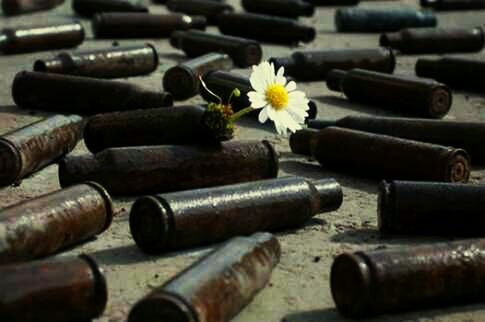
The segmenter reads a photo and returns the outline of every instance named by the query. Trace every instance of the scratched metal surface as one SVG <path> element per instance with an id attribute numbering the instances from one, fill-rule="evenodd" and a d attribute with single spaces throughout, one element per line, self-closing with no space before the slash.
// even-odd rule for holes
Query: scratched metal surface
<path id="1" fill-rule="evenodd" d="M 234 321 L 239 322 L 303 322 L 344 321 L 336 311 L 330 293 L 328 278 L 333 257 L 341 252 L 373 248 L 380 246 L 410 245 L 433 239 L 410 239 L 402 238 L 381 240 L 376 232 L 377 221 L 376 208 L 378 182 L 349 175 L 321 167 L 314 161 L 289 153 L 288 139 L 278 137 L 272 128 L 249 120 L 242 122 L 236 138 L 251 139 L 266 139 L 272 142 L 281 154 L 280 175 L 300 175 L 314 179 L 334 177 L 344 186 L 344 204 L 337 212 L 318 215 L 303 228 L 278 234 L 282 247 L 282 260 L 273 273 L 271 282 Z M 105 314 L 95 322 L 118 322 L 125 321 L 130 308 L 137 300 L 196 260 L 210 248 L 194 249 L 155 257 L 142 254 L 136 247 L 129 233 L 127 211 L 130 205 L 130 198 L 116 200 L 118 215 L 110 229 L 98 238 L 64 254 L 77 254 L 83 252 L 92 254 L 105 269 L 109 285 L 110 298 Z M 38 111 L 22 110 L 15 107 L 10 92 L 11 84 L 15 73 L 21 70 L 31 70 L 35 60 L 39 58 L 50 58 L 53 52 L 0 56 L 0 133 L 5 132 L 32 122 L 50 114 Z M 297 49 L 323 48 L 347 48 L 372 47 L 378 45 L 378 34 L 338 34 L 334 32 L 333 18 L 334 8 L 316 10 L 316 16 L 302 20 L 314 25 L 318 31 L 316 40 Z M 323 81 L 299 85 L 318 104 L 319 117 L 337 118 L 357 113 L 387 115 L 391 113 L 374 108 L 349 103 L 339 94 L 328 91 Z M 53 165 L 24 180 L 20 186 L 0 189 L 0 206 L 5 206 L 58 189 L 57 166 Z M 485 306 L 475 305 L 380 317 L 372 320 L 383 321 L 485 321 Z M 134 77 L 127 80 L 154 90 L 160 90 L 163 72 L 175 63 L 184 59 L 182 52 L 171 48 L 167 40 L 152 40 L 160 54 L 161 64 L 157 71 L 146 77 Z M 485 96 L 455 91 L 453 107 L 447 118 L 461 120 L 485 120 Z M 45 24 L 74 18 L 69 1 L 62 6 L 51 11 L 10 18 L 0 17 L 0 27 L 30 24 Z M 473 27 L 484 22 L 485 11 L 460 12 L 438 13 L 439 25 L 449 27 L 458 26 Z M 112 41 L 93 39 L 89 20 L 82 19 L 83 25 L 88 29 L 87 38 L 80 48 L 86 49 L 104 48 L 111 45 Z M 398 57 L 397 73 L 412 74 L 417 56 Z M 418 6 L 416 1 L 386 2 L 370 1 L 360 4 L 367 7 Z M 264 57 L 289 54 L 293 48 L 273 45 L 264 45 Z M 485 171 L 475 168 L 471 177 L 472 182 L 485 182 Z M 145 43 L 146 39 L 134 40 L 119 40 L 119 44 Z M 166 12 L 163 6 L 149 5 L 152 12 Z M 86 153 L 85 145 L 81 144 L 75 149 L 74 154 Z M 183 102 L 200 103 L 199 97 Z M 239 8 L 238 0 L 227 0 Z M 469 55 L 485 58 L 484 53 Z"/>

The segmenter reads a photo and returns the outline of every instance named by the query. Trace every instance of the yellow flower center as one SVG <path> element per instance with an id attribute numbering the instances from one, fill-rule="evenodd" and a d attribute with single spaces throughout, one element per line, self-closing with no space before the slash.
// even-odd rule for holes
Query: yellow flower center
<path id="1" fill-rule="evenodd" d="M 286 108 L 288 104 L 288 93 L 286 89 L 283 85 L 277 84 L 273 84 L 267 87 L 265 94 L 266 98 L 266 99 L 271 105 L 274 109 L 279 110 Z"/>

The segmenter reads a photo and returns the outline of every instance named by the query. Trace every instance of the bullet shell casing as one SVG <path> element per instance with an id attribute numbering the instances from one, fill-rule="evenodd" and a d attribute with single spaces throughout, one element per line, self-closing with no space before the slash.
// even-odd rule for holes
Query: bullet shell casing
<path id="1" fill-rule="evenodd" d="M 364 252 L 349 253 L 340 255 L 333 261 L 330 278 L 332 295 L 340 313 L 346 317 L 355 318 L 371 317 L 380 314 L 415 310 L 461 304 L 467 304 L 482 301 L 485 288 L 483 273 L 485 269 L 485 242 L 482 238 L 443 243 L 434 243 L 415 246 L 409 246 Z"/>
<path id="2" fill-rule="evenodd" d="M 47 60 L 37 60 L 34 64 L 33 70 L 37 72 L 45 72 L 72 75 L 99 78 L 119 78 L 136 76 L 148 74 L 152 72 L 158 68 L 159 58 L 156 50 L 154 46 L 148 43 L 143 46 L 117 47 L 92 51 L 76 52 L 72 53 L 64 52 L 58 54 L 55 58 Z"/>
<path id="3" fill-rule="evenodd" d="M 256 41 L 243 38 L 235 37 L 224 35 L 212 34 L 195 30 L 188 31 L 177 31 L 172 34 L 170 40 L 171 45 L 175 48 L 183 50 L 188 57 L 195 57 L 214 52 L 218 52 L 228 54 L 233 60 L 236 65 L 242 68 L 248 67 L 259 64 L 262 58 L 262 49 L 260 44 Z"/>
<path id="4" fill-rule="evenodd" d="M 107 149 L 95 155 L 68 156 L 59 163 L 59 178 L 62 187 L 88 180 L 99 182 L 112 194 L 121 195 L 135 195 L 176 191 L 258 180 L 276 177 L 278 172 L 278 156 L 269 142 L 249 141 L 245 142 L 227 141 L 219 145 L 193 146 L 177 146 L 173 145 L 118 148 Z"/>
<path id="5" fill-rule="evenodd" d="M 128 0 L 72 0 L 72 8 L 75 13 L 80 16 L 89 18 L 98 13 L 107 12 L 148 12 L 148 8 L 141 2 L 136 2 Z"/>
<path id="6" fill-rule="evenodd" d="M 218 18 L 220 14 L 227 12 L 234 12 L 234 7 L 226 3 L 217 1 L 209 0 L 171 0 L 166 3 L 167 9 L 174 12 L 179 12 L 184 13 L 190 15 L 200 16 L 204 16 L 209 24 L 213 24 L 217 25 Z"/>
<path id="7" fill-rule="evenodd" d="M 279 261 L 281 254 L 280 244 L 276 238 L 268 233 L 258 233 L 246 238 L 237 237 L 224 244 L 215 251 L 206 256 L 142 299 L 133 307 L 129 315 L 128 322 L 180 321 L 195 322 L 219 322 L 228 321 L 238 314 L 269 281 L 272 271 Z"/>
<path id="8" fill-rule="evenodd" d="M 312 143 L 311 152 L 321 165 L 333 167 L 345 171 L 380 179 L 393 179 L 448 182 L 467 182 L 470 175 L 470 160 L 468 155 L 464 150 L 421 142 L 402 139 L 394 137 L 335 127 L 329 127 L 320 131 Z"/>
<path id="9" fill-rule="evenodd" d="M 74 149 L 75 146 L 82 137 L 85 122 L 82 117 L 75 115 L 66 116 L 56 115 L 26 126 L 20 129 L 14 130 L 0 137 L 0 186 L 4 186 L 9 185 L 41 169 Z"/>
<path id="10" fill-rule="evenodd" d="M 320 7 L 331 6 L 354 6 L 359 4 L 361 0 L 306 0 L 304 1 L 312 4 L 312 5 Z"/>
<path id="11" fill-rule="evenodd" d="M 309 17 L 314 15 L 315 9 L 313 5 L 305 1 L 301 0 L 242 0 L 241 3 L 245 11 L 250 12 L 290 18 L 297 18 L 300 16 L 304 16 Z"/>
<path id="12" fill-rule="evenodd" d="M 40 11 L 47 10 L 54 8 L 64 3 L 64 0 L 2 0 L 2 8 L 3 14 L 7 16 L 11 16 Z"/>
<path id="13" fill-rule="evenodd" d="M 11 206 L 0 211 L 0 263 L 6 263 L 31 260 L 36 258 L 53 254 L 65 248 L 86 240 L 104 231 L 110 226 L 113 215 L 113 208 L 110 197 L 104 188 L 95 183 L 89 183 L 78 185 L 44 195 L 34 199 Z"/>
<path id="14" fill-rule="evenodd" d="M 342 189 L 334 179 L 320 180 L 312 182 L 298 177 L 288 177 L 237 184 L 211 188 L 185 191 L 140 198 L 134 204 L 130 213 L 130 230 L 135 241 L 142 250 L 148 253 L 158 253 L 206 245 L 226 240 L 232 237 L 251 234 L 260 231 L 277 231 L 299 227 L 310 218 L 319 213 L 338 209 L 342 202 Z"/>
<path id="15" fill-rule="evenodd" d="M 318 134 L 318 130 L 313 129 L 309 128 L 305 128 L 295 132 L 290 135 L 289 142 L 292 153 L 305 155 L 307 156 L 311 156 L 311 147 Z"/>

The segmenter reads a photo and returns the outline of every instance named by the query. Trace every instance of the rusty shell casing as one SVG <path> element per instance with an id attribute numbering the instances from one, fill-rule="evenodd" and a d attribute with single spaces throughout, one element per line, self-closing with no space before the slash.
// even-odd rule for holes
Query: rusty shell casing
<path id="1" fill-rule="evenodd" d="M 14 322 L 56 322 L 89 321 L 102 315 L 106 307 L 108 296 L 107 284 L 103 272 L 92 257 L 85 255 L 74 257 L 58 257 L 53 259 L 23 263 L 0 265 L 0 273 L 2 277 L 0 284 L 0 314 L 5 321 Z"/>
<path id="2" fill-rule="evenodd" d="M 158 68 L 159 60 L 157 52 L 153 44 L 147 44 L 140 46 L 116 47 L 100 50 L 76 52 L 72 53 L 64 52 L 57 54 L 55 58 L 47 60 L 38 60 L 34 63 L 33 70 L 37 72 L 43 72 L 72 75 L 99 78 L 119 78 L 136 76 L 149 74 Z"/>
<path id="3" fill-rule="evenodd" d="M 274 16 L 278 16 L 290 18 L 297 18 L 301 16 L 309 17 L 314 15 L 315 10 L 314 6 L 310 3 L 302 0 L 242 0 L 241 3 L 245 11 L 250 12 L 262 14 L 266 14 Z"/>
<path id="4" fill-rule="evenodd" d="M 279 261 L 281 256 L 281 248 L 277 239 L 269 233 L 257 233 L 249 237 L 236 237 L 227 242 L 209 254 L 139 301 L 132 309 L 129 315 L 128 322 L 156 322 L 160 321 L 201 322 L 227 322 L 237 315 L 270 280 L 272 271 Z"/>
<path id="5" fill-rule="evenodd" d="M 402 8 L 386 9 L 354 8 L 341 8 L 336 10 L 335 15 L 335 24 L 338 32 L 387 32 L 398 31 L 405 28 L 434 27 L 437 25 L 437 19 L 432 11 L 421 11 L 413 9 Z"/>
<path id="6" fill-rule="evenodd" d="M 64 3 L 64 0 L 2 0 L 2 10 L 5 16 L 11 16 L 40 11 L 48 10 L 56 7 Z"/>
<path id="7" fill-rule="evenodd" d="M 318 134 L 318 130 L 311 128 L 305 128 L 295 132 L 290 135 L 289 142 L 291 150 L 294 153 L 308 156 L 312 155 L 311 151 L 311 147 Z M 311 122 L 312 120 L 307 121 Z"/>
<path id="8" fill-rule="evenodd" d="M 208 187 L 272 178 L 276 177 L 278 172 L 278 157 L 272 145 L 266 141 L 227 141 L 219 145 L 187 146 L 174 145 L 115 148 L 107 149 L 95 155 L 73 156 L 68 156 L 61 161 L 59 167 L 59 179 L 62 187 L 87 180 L 91 180 L 101 183 L 111 194 L 122 195 L 136 195 L 169 192 Z"/>
<path id="9" fill-rule="evenodd" d="M 394 111 L 414 117 L 437 118 L 443 118 L 449 111 L 452 104 L 452 94 L 450 89 L 445 85 L 432 80 L 400 75 L 393 75 L 358 69 L 348 71 L 334 70 L 329 73 L 327 77 L 327 86 L 330 90 L 343 92 L 349 100 L 376 106 Z"/>
<path id="10" fill-rule="evenodd" d="M 135 241 L 142 250 L 148 253 L 159 253 L 206 245 L 226 240 L 232 237 L 251 234 L 260 231 L 278 231 L 299 227 L 310 218 L 319 213 L 338 209 L 342 202 L 342 189 L 334 179 L 325 179 L 312 182 L 300 177 L 288 177 L 210 188 L 185 191 L 140 198 L 134 204 L 130 213 L 130 230 Z"/>
<path id="11" fill-rule="evenodd" d="M 233 72 L 225 71 L 210 71 L 204 74 L 203 79 L 209 89 L 221 97 L 225 103 L 231 95 L 232 91 L 236 88 L 240 89 L 241 95 L 238 97 L 232 97 L 231 101 L 231 105 L 234 111 L 236 112 L 251 105 L 251 104 L 247 95 L 252 89 L 249 78 Z M 216 98 L 212 95 L 204 88 L 200 86 L 200 95 L 208 102 L 218 102 Z M 308 105 L 309 106 L 307 119 L 314 119 L 317 114 L 317 105 L 311 100 Z M 254 111 L 249 113 L 249 115 L 257 117 L 259 111 Z"/>
<path id="12" fill-rule="evenodd" d="M 467 182 L 470 175 L 470 160 L 467 153 L 461 149 L 397 138 L 389 136 L 335 127 L 328 127 L 320 131 L 312 143 L 311 149 L 312 153 L 319 163 L 347 171 L 380 179 L 393 179 L 450 182 Z"/>
<path id="13" fill-rule="evenodd" d="M 113 215 L 113 208 L 110 197 L 104 188 L 95 183 L 88 182 L 44 195 L 9 207 L 0 211 L 0 228 L 2 232 L 0 239 L 0 263 L 5 263 L 25 261 L 53 254 L 67 247 L 77 244 L 105 231 L 110 226 Z"/>
<path id="14" fill-rule="evenodd" d="M 177 106 L 163 108 L 110 113 L 97 115 L 90 118 L 85 128 L 84 135 L 84 140 L 88 150 L 93 153 L 97 153 L 107 148 L 119 147 L 174 144 L 179 145 L 195 144 L 204 142 L 207 143 L 215 143 L 215 139 L 211 136 L 211 132 L 204 126 L 203 121 L 205 109 L 200 106 Z"/>
<path id="15" fill-rule="evenodd" d="M 93 16 L 92 23 L 92 27 L 96 38 L 168 38 L 174 31 L 178 30 L 199 29 L 204 30 L 206 26 L 206 21 L 205 17 L 199 16 L 191 16 L 180 14 L 161 14 L 139 13 L 120 13 L 115 12 L 111 13 L 100 13 Z"/>
<path id="16" fill-rule="evenodd" d="M 481 51 L 485 43 L 485 39 L 484 30 L 480 27 L 470 29 L 419 28 L 405 29 L 395 33 L 387 33 L 380 36 L 380 45 L 399 50 L 402 54 L 435 54 L 461 52 L 474 52 Z"/>
<path id="17" fill-rule="evenodd" d="M 290 57 L 274 57 L 269 59 L 275 66 L 276 71 L 281 67 L 285 67 L 285 74 L 302 81 L 314 81 L 325 80 L 328 74 L 332 69 L 349 70 L 357 68 L 386 73 L 393 73 L 397 61 L 391 48 L 383 48 L 343 49 L 324 50 L 312 51 L 300 51 L 294 52 Z"/>
<path id="18" fill-rule="evenodd" d="M 464 10 L 481 9 L 485 8 L 485 0 L 420 0 L 420 6 L 427 8 L 431 8 L 437 11 L 447 11 Z"/>
<path id="19" fill-rule="evenodd" d="M 210 53 L 184 62 L 167 70 L 163 77 L 163 87 L 166 91 L 171 93 L 176 100 L 184 100 L 193 97 L 199 93 L 200 82 L 199 78 L 205 73 L 212 70 L 229 70 L 234 67 L 233 61 L 229 55 L 220 53 Z"/>
<path id="20" fill-rule="evenodd" d="M 307 43 L 313 41 L 316 35 L 316 31 L 313 27 L 301 23 L 293 19 L 278 17 L 267 15 L 247 13 L 223 13 L 218 18 L 218 27 L 221 33 L 229 35 L 273 43 L 290 44 L 294 44 L 301 41 Z"/>
<path id="21" fill-rule="evenodd" d="M 179 12 L 195 16 L 204 16 L 207 20 L 208 24 L 217 25 L 217 20 L 219 15 L 226 12 L 234 12 L 234 7 L 226 3 L 210 0 L 169 0 L 166 4 L 167 9 L 174 12 Z"/>
<path id="22" fill-rule="evenodd" d="M 426 182 L 393 181 L 382 183 L 379 190 L 378 213 L 379 230 L 383 234 L 431 235 L 450 236 L 485 236 L 485 198 L 485 185 L 448 183 Z"/>
<path id="23" fill-rule="evenodd" d="M 7 54 L 12 54 L 51 50 L 76 47 L 84 41 L 85 33 L 83 26 L 78 22 L 68 22 L 70 23 L 55 24 L 44 26 L 27 26 L 15 28 L 4 28 L 0 33 L 0 52 Z"/>
<path id="24" fill-rule="evenodd" d="M 141 1 L 137 2 L 129 0 L 72 0 L 72 8 L 75 13 L 80 16 L 85 17 L 91 17 L 98 13 L 107 12 L 145 12 L 145 13 L 149 11 L 147 7 Z"/>
<path id="25" fill-rule="evenodd" d="M 359 4 L 361 0 L 303 0 L 317 7 L 330 6 L 355 6 Z"/>
<path id="26" fill-rule="evenodd" d="M 475 60 L 475 59 L 452 57 L 446 57 L 435 60 L 429 59 L 418 59 L 415 68 L 416 75 L 420 77 L 432 78 L 438 81 L 446 84 L 454 88 L 481 92 L 485 91 L 485 61 Z"/>
<path id="27" fill-rule="evenodd" d="M 12 95 L 15 102 L 21 108 L 58 111 L 65 113 L 75 113 L 85 115 L 135 109 L 142 109 L 169 106 L 173 105 L 173 99 L 170 93 L 147 90 L 131 83 L 77 76 L 50 73 L 22 71 L 17 74 L 12 85 Z"/>
<path id="28" fill-rule="evenodd" d="M 468 122 L 445 120 L 439 120 L 408 118 L 385 117 L 371 116 L 347 116 L 336 121 L 318 120 L 309 120 L 307 125 L 311 128 L 321 129 L 330 126 L 334 126 L 402 138 L 447 146 L 451 146 L 464 149 L 468 152 L 474 163 L 485 164 L 485 149 L 483 149 L 485 142 L 485 123 L 481 122 Z"/>
<path id="29" fill-rule="evenodd" d="M 75 115 L 64 116 L 62 115 L 56 115 L 15 130 L 5 134 L 0 137 L 0 186 L 6 186 L 12 184 L 54 162 L 67 153 L 73 150 L 77 143 L 82 139 L 85 122 L 82 117 Z"/>
<path id="30" fill-rule="evenodd" d="M 355 318 L 368 317 L 380 314 L 404 311 L 418 310 L 435 307 L 462 304 L 466 304 L 483 300 L 483 296 L 485 289 L 485 280 L 483 276 L 485 269 L 485 239 L 470 239 L 450 242 L 435 243 L 413 246 L 407 246 L 363 252 L 341 254 L 333 261 L 330 277 L 330 283 L 333 298 L 340 313 L 347 317 Z"/>
<path id="31" fill-rule="evenodd" d="M 195 57 L 214 52 L 219 52 L 227 54 L 232 58 L 235 64 L 239 67 L 244 68 L 259 64 L 262 58 L 262 48 L 259 42 L 252 40 L 236 37 L 208 33 L 196 30 L 192 30 L 188 31 L 177 31 L 172 34 L 170 40 L 171 45 L 175 48 L 183 50 L 188 57 Z"/>

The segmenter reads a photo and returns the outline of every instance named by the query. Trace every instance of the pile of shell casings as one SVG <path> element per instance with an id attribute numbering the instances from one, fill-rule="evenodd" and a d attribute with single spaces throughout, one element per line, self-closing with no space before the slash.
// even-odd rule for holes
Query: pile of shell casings
<path id="1" fill-rule="evenodd" d="M 280 243 L 271 233 L 302 227 L 312 216 L 337 210 L 344 200 L 341 186 L 332 178 L 314 180 L 296 176 L 279 178 L 279 154 L 269 141 L 232 141 L 232 135 L 217 136 L 208 125 L 208 106 L 173 104 L 199 95 L 209 104 L 230 99 L 234 113 L 250 105 L 248 94 L 252 89 L 249 78 L 232 70 L 260 64 L 263 56 L 262 42 L 288 46 L 315 41 L 316 28 L 297 19 L 314 16 L 316 6 L 356 6 L 359 0 L 240 0 L 245 13 L 220 0 L 153 0 L 166 6 L 169 13 L 154 13 L 144 3 L 125 0 L 71 0 L 72 10 L 78 17 L 90 19 L 95 39 L 164 39 L 188 57 L 165 71 L 160 89 L 143 88 L 134 82 L 115 79 L 148 75 L 158 71 L 162 55 L 154 44 L 136 42 L 91 50 L 68 50 L 82 45 L 88 37 L 81 21 L 4 28 L 0 33 L 0 52 L 6 55 L 61 49 L 53 57 L 34 60 L 32 71 L 19 71 L 12 83 L 12 98 L 19 108 L 57 113 L 44 119 L 0 136 L 0 186 L 16 185 L 49 165 L 58 164 L 58 178 L 62 189 L 0 209 L 0 271 L 3 283 L 0 293 L 0 317 L 10 322 L 60 322 L 87 321 L 101 316 L 107 306 L 109 285 L 95 259 L 88 255 L 47 258 L 91 240 L 109 229 L 117 210 L 111 196 L 136 196 L 129 213 L 129 229 L 138 249 L 152 255 L 223 243 L 137 302 L 126 317 L 129 322 L 160 322 L 164 321 L 225 322 L 237 315 L 269 281 L 282 253 Z M 269 58 L 276 70 L 284 66 L 287 76 L 300 81 L 326 81 L 329 90 L 342 93 L 351 102 L 394 112 L 405 117 L 348 116 L 338 120 L 317 119 L 317 104 L 310 99 L 306 128 L 290 135 L 291 152 L 313 157 L 324 167 L 385 181 L 380 183 L 377 214 L 379 232 L 386 237 L 398 235 L 465 237 L 482 237 L 485 220 L 484 186 L 468 184 L 472 163 L 485 163 L 485 123 L 441 120 L 452 108 L 452 88 L 483 92 L 485 81 L 485 62 L 464 58 L 418 59 L 415 77 L 393 74 L 400 55 L 481 52 L 485 41 L 484 28 L 437 28 L 437 17 L 431 10 L 354 8 L 337 8 L 334 21 L 337 32 L 383 33 L 374 48 L 350 48 L 303 51 L 294 49 L 290 56 Z M 478 301 L 485 290 L 485 240 L 469 239 L 461 241 L 338 255 L 331 268 L 331 290 L 338 310 L 347 317 L 357 318 L 386 313 Z M 52 9 L 63 4 L 65 0 L 2 0 L 3 14 L 11 16 Z M 421 6 L 438 10 L 485 9 L 485 0 L 421 0 Z M 82 139 L 90 153 L 71 153 Z M 216 26 L 220 33 L 206 32 L 206 26 Z M 241 95 L 231 97 L 236 87 Z"/>

